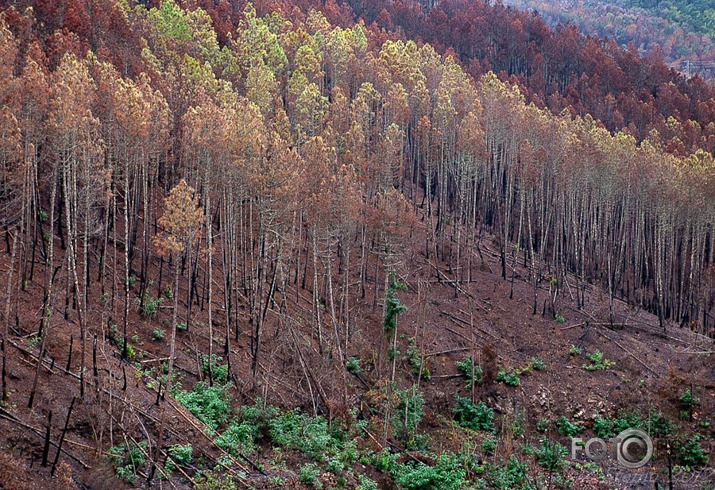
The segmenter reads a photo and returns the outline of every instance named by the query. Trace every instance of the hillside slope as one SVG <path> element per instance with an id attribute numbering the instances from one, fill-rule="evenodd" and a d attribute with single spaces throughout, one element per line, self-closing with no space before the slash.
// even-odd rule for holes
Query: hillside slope
<path id="1" fill-rule="evenodd" d="M 301 407 L 308 416 L 316 413 L 347 431 L 346 436 L 355 446 L 359 460 L 331 473 L 331 456 L 267 429 L 250 437 L 232 432 L 239 423 L 226 420 L 210 431 L 216 407 L 192 413 L 172 398 L 157 406 L 157 369 L 165 359 L 167 339 L 156 339 L 156 329 L 167 329 L 172 314 L 164 308 L 148 318 L 131 306 L 132 363 L 121 362 L 121 345 L 112 341 L 100 295 L 92 295 L 89 319 L 96 342 L 97 360 L 90 363 L 85 400 L 75 399 L 58 471 L 63 488 L 118 488 L 122 478 L 142 487 L 150 471 L 150 446 L 133 468 L 119 448 L 152 441 L 164 406 L 168 424 L 163 446 L 190 445 L 194 459 L 170 473 L 170 487 L 184 488 L 202 480 L 200 474 L 216 467 L 216 475 L 231 475 L 238 487 L 275 488 L 280 484 L 302 487 L 305 466 L 317 460 L 317 480 L 328 486 L 358 487 L 363 474 L 387 489 L 406 476 L 372 456 L 387 447 L 397 457 L 406 446 L 414 449 L 397 460 L 436 463 L 434 454 L 454 453 L 467 458 L 465 478 L 500 489 L 500 463 L 513 455 L 526 464 L 527 480 L 517 484 L 547 485 L 548 473 L 523 454 L 523 448 L 536 447 L 545 435 L 570 447 L 569 439 L 558 432 L 563 417 L 587 429 L 580 437 L 589 438 L 600 420 L 658 413 L 672 425 L 671 441 L 688 440 L 689 434 L 700 432 L 703 447 L 712 453 L 712 431 L 704 424 L 715 415 L 715 380 L 711 340 L 677 327 L 664 336 L 657 326 L 657 318 L 619 302 L 616 309 L 617 329 L 608 328 L 608 308 L 601 293 L 589 287 L 584 308 L 566 294 L 558 299 L 563 321 L 531 313 L 533 290 L 519 277 L 529 272 L 519 264 L 513 286 L 498 275 L 499 259 L 485 235 L 481 248 L 484 258 L 471 283 L 460 284 L 458 293 L 443 272 L 441 282 L 431 271 L 434 264 L 419 253 L 410 259 L 406 290 L 396 294 L 407 309 L 399 318 L 395 385 L 384 384 L 392 365 L 382 357 L 386 341 L 382 326 L 382 299 L 373 307 L 370 286 L 364 299 L 354 298 L 354 317 L 358 319 L 346 356 L 360 360 L 360 372 L 341 364 L 336 356 L 323 356 L 311 331 L 274 321 L 265 327 L 264 358 L 257 388 L 250 380 L 249 336 L 242 332 L 232 346 L 234 357 L 227 376 L 235 383 L 225 390 L 232 402 L 230 420 L 253 420 L 245 409 L 267 403 L 284 408 Z M 35 337 L 42 296 L 40 285 L 32 285 L 21 296 L 20 330 L 9 337 L 9 397 L 1 414 L 4 480 L 20 472 L 33 477 L 10 484 L 9 488 L 39 488 L 51 485 L 50 468 L 39 468 L 48 413 L 53 412 L 51 441 L 59 441 L 69 404 L 79 391 L 77 343 L 69 363 L 69 338 L 77 329 L 77 312 L 69 308 L 68 319 L 55 319 L 32 410 L 26 407 L 40 346 Z M 665 455 L 660 448 L 646 471 L 623 471 L 610 456 L 600 468 L 585 466 L 583 456 L 566 466 L 560 481 L 572 480 L 572 488 L 612 488 L 628 481 L 667 483 Z M 189 391 L 199 379 L 198 353 L 208 351 L 207 325 L 198 321 L 186 332 L 179 332 L 176 363 L 178 385 Z M 483 401 L 495 411 L 494 432 L 464 430 L 453 420 L 455 403 L 459 396 Z M 408 393 L 417 386 L 422 404 L 412 433 L 399 423 L 400 399 L 391 403 L 384 397 Z M 484 371 L 484 383 L 469 389 L 457 363 L 470 358 L 476 359 Z M 677 398 L 693 386 L 699 400 L 693 422 L 681 419 L 682 403 Z M 540 367 L 523 372 L 518 387 L 492 381 L 498 370 L 522 371 L 537 359 Z M 287 291 L 293 311 L 310 310 L 309 293 L 298 286 Z M 615 365 L 601 372 L 583 369 L 597 350 Z M 702 488 L 683 484 L 694 477 L 675 468 L 677 488 Z M 538 290 L 539 304 L 551 302 L 547 285 Z M 713 475 L 705 471 L 694 482 L 705 485 Z M 158 261 L 153 260 L 149 277 L 156 281 Z M 394 426 L 383 440 L 384 419 Z M 214 349 L 220 352 L 225 341 L 218 334 Z M 415 365 L 422 366 L 423 377 L 417 380 Z M 441 488 L 435 483 L 413 488 Z M 424 233 L 424 226 L 417 226 L 416 234 Z M 486 441 L 497 443 L 492 450 Z"/>
<path id="2" fill-rule="evenodd" d="M 0 473 L 11 488 L 156 486 L 211 488 L 303 486 L 317 488 L 612 488 L 634 478 L 646 485 L 709 481 L 715 409 L 712 350 L 715 325 L 715 162 L 707 147 L 674 146 L 686 132 L 696 144 L 710 129 L 669 116 L 666 137 L 651 131 L 642 141 L 624 132 L 611 133 L 590 115 L 554 114 L 529 103 L 520 89 L 489 72 L 474 80 L 455 57 L 363 24 L 332 24 L 330 18 L 347 16 L 347 7 L 326 3 L 322 11 L 279 3 L 255 6 L 218 2 L 222 23 L 193 3 L 162 2 L 148 7 L 112 0 L 71 0 L 7 6 L 0 14 L 0 214 L 2 232 L 0 314 L 2 334 Z M 627 428 L 639 428 L 653 436 L 657 447 L 649 464 L 630 472 L 611 455 L 599 464 L 569 460 L 571 437 L 614 437 Z M 695 109 L 715 104 L 704 91 Z"/>

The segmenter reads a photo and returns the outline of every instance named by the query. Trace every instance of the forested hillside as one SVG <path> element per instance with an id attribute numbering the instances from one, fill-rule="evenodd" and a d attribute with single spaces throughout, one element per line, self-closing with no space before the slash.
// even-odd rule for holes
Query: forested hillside
<path id="1" fill-rule="evenodd" d="M 697 73 L 706 78 L 715 77 L 715 7 L 709 1 L 678 1 L 624 0 L 589 2 L 577 2 L 566 0 L 537 1 L 533 0 L 507 0 L 505 4 L 524 10 L 538 10 L 550 26 L 569 23 L 577 26 L 584 33 L 615 39 L 622 47 L 632 43 L 641 53 L 656 49 L 660 51 L 669 65 L 674 66 L 685 73 Z"/>
<path id="2" fill-rule="evenodd" d="M 108 488 L 123 485 L 222 488 L 294 485 L 358 488 L 587 488 L 619 480 L 598 467 L 565 462 L 567 438 L 587 431 L 609 438 L 627 427 L 639 427 L 671 444 L 673 454 L 657 453 L 651 475 L 665 485 L 685 465 L 695 472 L 707 466 L 715 404 L 712 351 L 715 332 L 715 88 L 698 77 L 687 80 L 657 60 L 566 29 L 552 32 L 536 16 L 482 3 L 446 2 L 424 13 L 418 4 L 355 5 L 276 3 L 71 0 L 0 2 L 0 219 L 3 233 L 2 370 L 2 476 L 40 467 L 26 482 L 12 480 L 10 486 Z"/>
<path id="3" fill-rule="evenodd" d="M 684 155 L 702 147 L 712 152 L 713 86 L 699 77 L 688 79 L 668 68 L 657 51 L 652 51 L 642 59 L 634 45 L 624 50 L 613 40 L 582 36 L 574 25 L 557 26 L 556 30 L 548 29 L 538 14 L 511 9 L 498 2 L 447 0 L 430 8 L 419 2 L 389 3 L 384 6 L 378 1 L 352 2 L 355 13 L 385 29 L 396 28 L 412 39 L 421 39 L 434 45 L 442 53 L 448 48 L 460 58 L 467 72 L 476 79 L 491 69 L 503 80 L 518 84 L 530 103 L 550 108 L 555 115 L 567 110 L 573 116 L 590 114 L 612 132 L 625 131 L 640 141 L 648 137 L 653 129 L 657 131 L 668 151 Z"/>

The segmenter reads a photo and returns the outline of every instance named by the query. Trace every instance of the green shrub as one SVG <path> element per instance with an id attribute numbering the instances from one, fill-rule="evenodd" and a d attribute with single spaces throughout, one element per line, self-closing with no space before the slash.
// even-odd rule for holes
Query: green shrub
<path id="1" fill-rule="evenodd" d="M 231 397 L 227 390 L 230 385 L 208 387 L 204 382 L 199 382 L 191 392 L 179 391 L 174 394 L 175 399 L 183 405 L 194 415 L 207 425 L 210 429 L 215 430 L 222 424 L 226 422 L 230 411 L 230 405 Z"/>
<path id="2" fill-rule="evenodd" d="M 318 478 L 320 474 L 320 469 L 313 463 L 309 463 L 301 466 L 299 473 L 299 479 L 302 483 L 313 486 L 318 487 L 322 487 Z"/>
<path id="3" fill-rule="evenodd" d="M 602 351 L 596 350 L 591 354 L 586 357 L 591 362 L 587 364 L 583 364 L 583 368 L 588 371 L 605 370 L 615 366 L 615 362 L 604 358 Z"/>
<path id="4" fill-rule="evenodd" d="M 346 362 L 346 368 L 351 374 L 356 375 L 360 374 L 361 372 L 360 362 L 361 362 L 360 358 L 354 357 L 350 357 Z"/>
<path id="5" fill-rule="evenodd" d="M 515 387 L 520 385 L 520 380 L 518 376 L 515 372 L 511 371 L 507 372 L 505 369 L 499 370 L 495 380 L 497 382 L 501 382 L 510 386 L 514 386 Z"/>
<path id="6" fill-rule="evenodd" d="M 438 489 L 442 490 L 459 489 L 466 475 L 466 471 L 459 457 L 451 453 L 445 453 L 440 456 L 434 466 L 429 466 L 420 462 L 409 461 L 404 464 L 395 465 L 392 474 L 393 478 L 398 484 L 400 488 L 407 490 L 427 490 Z"/>
<path id="7" fill-rule="evenodd" d="M 394 272 L 390 272 L 388 279 L 388 289 L 386 297 L 385 312 L 383 323 L 384 332 L 388 335 L 392 334 L 397 326 L 397 316 L 403 313 L 407 310 L 406 306 L 401 304 L 399 299 L 394 296 L 397 291 L 407 291 L 407 285 L 396 280 Z M 393 353 L 395 358 L 398 355 Z"/>
<path id="8" fill-rule="evenodd" d="M 327 464 L 326 467 L 327 471 L 328 471 L 334 474 L 338 474 L 339 473 L 345 469 L 344 466 L 343 462 L 338 459 L 330 459 Z"/>
<path id="9" fill-rule="evenodd" d="M 331 427 L 320 415 L 315 417 L 302 413 L 297 409 L 283 413 L 273 406 L 265 406 L 259 397 L 253 405 L 245 405 L 240 408 L 237 415 L 222 434 L 216 438 L 215 443 L 233 455 L 255 450 L 255 443 L 263 437 L 269 438 L 275 449 L 284 448 L 299 451 L 305 456 L 315 461 L 328 461 L 334 470 L 340 464 L 343 469 L 350 467 L 359 457 L 354 441 L 334 422 Z"/>
<path id="10" fill-rule="evenodd" d="M 357 452 L 353 443 L 341 429 L 335 425 L 331 428 L 325 420 L 320 416 L 313 417 L 302 413 L 298 410 L 279 415 L 267 421 L 269 435 L 274 444 L 283 447 L 300 451 L 303 455 L 315 461 L 323 461 L 329 457 L 335 457 L 339 459 L 347 466 L 351 465 L 357 458 Z"/>
<path id="11" fill-rule="evenodd" d="M 699 402 L 699 400 L 697 397 L 693 396 L 690 389 L 688 389 L 679 397 L 679 401 L 682 407 L 688 410 L 692 410 Z"/>
<path id="12" fill-rule="evenodd" d="M 569 421 L 566 417 L 562 415 L 557 419 L 556 424 L 557 431 L 562 435 L 568 437 L 576 437 L 583 431 L 584 427 L 577 423 L 573 423 Z"/>
<path id="13" fill-rule="evenodd" d="M 684 442 L 678 449 L 677 454 L 677 458 L 680 464 L 690 466 L 705 466 L 708 462 L 708 457 L 700 443 L 700 434 L 694 434 L 691 438 Z"/>
<path id="14" fill-rule="evenodd" d="M 409 390 L 399 390 L 396 394 L 399 400 L 394 420 L 394 425 L 396 436 L 408 442 L 413 437 L 422 418 L 423 412 L 424 398 L 417 390 L 416 386 L 412 386 Z"/>
<path id="15" fill-rule="evenodd" d="M 389 472 L 393 469 L 396 464 L 396 460 L 399 458 L 400 454 L 394 454 L 388 449 L 390 448 L 385 447 L 378 453 L 371 453 L 369 459 L 371 465 L 375 467 L 378 471 L 385 472 Z"/>
<path id="16" fill-rule="evenodd" d="M 130 446 L 123 445 L 110 447 L 108 451 L 112 463 L 119 478 L 130 484 L 136 480 L 138 472 L 140 471 L 146 460 L 144 453 L 146 452 L 147 446 L 146 441 L 141 441 L 138 446 L 133 444 Z"/>
<path id="17" fill-rule="evenodd" d="M 557 323 L 565 323 L 565 318 L 561 315 L 556 315 L 555 318 L 554 318 Z"/>
<path id="18" fill-rule="evenodd" d="M 464 374 L 467 379 L 466 384 L 466 389 L 471 389 L 474 382 L 477 385 L 481 385 L 483 378 L 483 371 L 481 366 L 474 364 L 471 358 L 465 358 L 464 360 L 456 363 L 458 370 Z"/>
<path id="19" fill-rule="evenodd" d="M 28 339 L 28 349 L 30 350 L 34 350 L 34 349 L 41 341 L 42 340 L 40 336 L 33 336 Z"/>
<path id="20" fill-rule="evenodd" d="M 400 353 L 399 349 L 395 346 L 394 345 L 390 345 L 388 349 L 388 360 L 392 362 L 395 358 L 399 357 Z"/>
<path id="21" fill-rule="evenodd" d="M 231 475 L 221 475 L 213 471 L 210 470 L 202 472 L 202 477 L 196 480 L 196 490 L 237 490 L 237 487 L 232 478 Z"/>
<path id="22" fill-rule="evenodd" d="M 355 490 L 379 490 L 377 483 L 372 480 L 368 477 L 362 474 L 358 474 L 357 477 L 359 483 Z"/>
<path id="23" fill-rule="evenodd" d="M 268 429 L 268 422 L 279 415 L 278 409 L 270 405 L 264 407 L 262 398 L 257 398 L 254 405 L 245 405 L 239 408 L 237 417 L 233 419 L 226 429 L 215 441 L 221 448 L 234 455 L 238 453 L 251 453 L 254 449 L 254 444 Z"/>
<path id="24" fill-rule="evenodd" d="M 431 378 L 431 374 L 428 368 L 423 365 L 422 353 L 415 347 L 415 339 L 412 337 L 408 339 L 408 347 L 405 353 L 404 359 L 406 360 L 410 368 L 410 372 L 415 376 L 420 376 L 422 380 L 429 381 Z"/>
<path id="25" fill-rule="evenodd" d="M 187 323 L 183 322 L 179 322 L 181 323 L 177 323 L 176 326 L 177 331 L 186 331 L 188 327 Z"/>
<path id="26" fill-rule="evenodd" d="M 226 384 L 228 381 L 229 373 L 227 364 L 218 364 L 224 361 L 222 357 L 212 353 L 211 360 L 211 374 L 214 382 L 220 384 Z M 209 357 L 202 354 L 199 354 L 203 374 L 208 376 L 209 372 Z"/>
<path id="27" fill-rule="evenodd" d="M 414 434 L 412 438 L 406 442 L 406 449 L 413 451 L 419 451 L 424 452 L 428 451 L 431 447 L 432 443 L 432 438 L 427 434 Z"/>
<path id="28" fill-rule="evenodd" d="M 165 334 L 165 330 L 157 328 L 153 330 L 153 339 L 157 341 L 163 339 Z"/>
<path id="29" fill-rule="evenodd" d="M 489 408 L 481 401 L 477 406 L 468 398 L 457 396 L 456 397 L 456 405 L 453 410 L 456 419 L 460 426 L 476 430 L 481 430 L 488 431 L 493 429 L 493 418 L 494 414 L 493 409 Z"/>
<path id="30" fill-rule="evenodd" d="M 629 411 L 621 410 L 615 418 L 607 417 L 598 417 L 594 419 L 593 430 L 598 437 L 607 438 L 613 437 L 625 430 L 630 429 L 649 429 L 645 425 L 640 414 L 635 411 Z"/>
<path id="31" fill-rule="evenodd" d="M 537 357 L 533 357 L 530 362 L 529 364 L 532 369 L 536 371 L 541 371 L 545 369 L 545 365 L 544 361 Z"/>
<path id="32" fill-rule="evenodd" d="M 495 488 L 500 490 L 529 489 L 534 488 L 530 485 L 528 471 L 528 466 L 526 462 L 520 462 L 516 456 L 512 454 L 507 461 L 505 465 L 499 465 L 487 464 L 485 470 L 485 478 L 488 484 L 489 488 Z"/>
<path id="33" fill-rule="evenodd" d="M 519 411 L 515 413 L 515 414 L 511 422 L 510 428 L 512 433 L 513 437 L 519 437 L 524 434 L 525 418 L 525 411 Z"/>
<path id="34" fill-rule="evenodd" d="M 613 421 L 613 429 L 615 434 L 619 434 L 621 432 L 628 429 L 641 429 L 645 428 L 643 418 L 639 412 L 632 410 L 619 410 L 617 416 Z"/>
<path id="35" fill-rule="evenodd" d="M 548 429 L 550 425 L 550 420 L 546 418 L 540 418 L 536 423 L 536 427 L 538 431 L 543 432 L 547 432 Z"/>
<path id="36" fill-rule="evenodd" d="M 613 429 L 613 421 L 607 417 L 595 417 L 593 425 L 593 432 L 599 437 L 605 439 L 615 436 Z"/>
<path id="37" fill-rule="evenodd" d="M 564 458 L 567 454 L 567 449 L 562 445 L 556 442 L 542 441 L 540 446 L 536 452 L 536 457 L 537 463 L 550 473 L 559 472 L 564 468 L 565 464 Z"/>
<path id="38" fill-rule="evenodd" d="M 582 353 L 582 349 L 572 344 L 569 350 L 569 355 L 572 356 L 580 356 Z"/>
<path id="39" fill-rule="evenodd" d="M 110 341 L 114 343 L 116 345 L 122 345 L 122 337 L 118 330 L 118 328 L 116 324 L 114 324 L 109 327 L 109 331 L 108 333 Z"/>
<path id="40" fill-rule="evenodd" d="M 497 440 L 494 438 L 487 438 L 482 442 L 481 447 L 481 448 L 485 453 L 490 454 L 494 454 L 496 447 Z"/>
<path id="41" fill-rule="evenodd" d="M 173 471 L 178 466 L 188 466 L 192 461 L 192 455 L 193 449 L 191 444 L 181 445 L 170 445 L 169 452 L 169 457 L 165 464 L 165 468 L 169 471 Z"/>
<path id="42" fill-rule="evenodd" d="M 220 447 L 234 456 L 241 453 L 251 453 L 254 449 L 254 441 L 259 437 L 259 426 L 245 420 L 240 422 L 234 419 L 220 436 L 215 439 L 215 443 Z"/>
<path id="43" fill-rule="evenodd" d="M 152 317 L 155 316 L 158 311 L 160 305 L 163 301 L 164 298 L 159 297 L 155 299 L 145 293 L 143 304 L 141 311 L 143 315 Z"/>
<path id="44" fill-rule="evenodd" d="M 126 351 L 127 359 L 131 359 L 135 357 L 136 354 L 134 349 L 131 344 L 127 343 L 126 347 Z"/>

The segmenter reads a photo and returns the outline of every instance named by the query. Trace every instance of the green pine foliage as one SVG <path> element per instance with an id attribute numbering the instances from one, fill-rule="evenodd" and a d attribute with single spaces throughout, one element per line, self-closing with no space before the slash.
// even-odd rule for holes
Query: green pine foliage
<path id="1" fill-rule="evenodd" d="M 399 299 L 395 297 L 396 291 L 405 291 L 408 287 L 403 283 L 396 280 L 394 272 L 390 272 L 388 279 L 388 289 L 386 299 L 385 315 L 383 321 L 383 326 L 385 333 L 389 335 L 393 333 L 397 326 L 397 316 L 405 312 L 407 308 L 406 306 L 401 304 Z"/>

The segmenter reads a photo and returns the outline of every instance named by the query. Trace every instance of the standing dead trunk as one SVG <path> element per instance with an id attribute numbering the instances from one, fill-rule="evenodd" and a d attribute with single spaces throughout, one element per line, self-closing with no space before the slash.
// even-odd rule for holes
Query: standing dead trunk
<path id="1" fill-rule="evenodd" d="M 3 330 L 3 338 L 0 346 L 2 350 L 2 371 L 1 375 L 2 381 L 2 400 L 7 400 L 7 385 L 6 381 L 7 361 L 7 347 L 9 331 L 10 315 L 12 291 L 12 280 L 14 269 L 17 245 L 17 234 L 13 234 L 12 251 L 10 264 L 10 268 L 8 273 L 6 305 L 5 306 L 5 318 Z"/>

